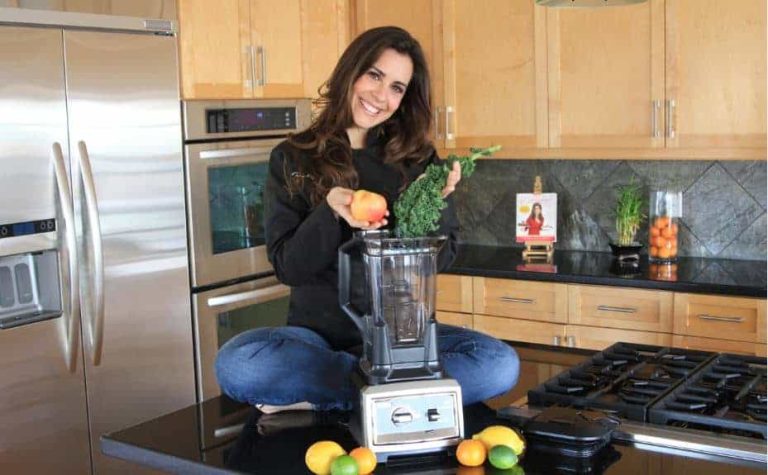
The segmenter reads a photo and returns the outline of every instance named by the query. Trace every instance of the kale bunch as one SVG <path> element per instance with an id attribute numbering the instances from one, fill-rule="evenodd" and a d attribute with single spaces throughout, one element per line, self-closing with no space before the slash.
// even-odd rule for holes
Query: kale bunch
<path id="1" fill-rule="evenodd" d="M 396 222 L 396 235 L 404 238 L 425 236 L 439 228 L 438 223 L 442 210 L 447 206 L 442 196 L 442 191 L 446 184 L 448 175 L 452 168 L 455 161 L 460 162 L 462 180 L 469 177 L 475 170 L 475 160 L 482 156 L 489 156 L 502 147 L 497 145 L 487 148 L 471 148 L 469 156 L 458 156 L 451 154 L 443 164 L 430 164 L 426 169 L 424 175 L 417 179 L 403 192 L 395 203 L 393 209 Z"/>

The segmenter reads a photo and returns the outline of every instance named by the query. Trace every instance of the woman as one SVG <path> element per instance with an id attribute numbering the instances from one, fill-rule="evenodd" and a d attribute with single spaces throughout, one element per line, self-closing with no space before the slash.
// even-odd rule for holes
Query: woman
<path id="1" fill-rule="evenodd" d="M 542 212 L 542 207 L 540 203 L 534 203 L 532 210 L 530 214 L 525 223 L 526 230 L 530 236 L 536 236 L 540 235 L 542 227 L 544 222 L 544 218 Z"/>
<path id="2" fill-rule="evenodd" d="M 426 63 L 419 43 L 404 30 L 394 27 L 381 27 L 364 32 L 348 46 L 320 94 L 324 108 L 309 129 L 281 143 L 272 152 L 265 201 L 267 251 L 279 280 L 292 288 L 287 327 L 254 329 L 239 335 L 222 346 L 215 365 L 221 389 L 232 398 L 255 404 L 265 412 L 289 409 L 350 409 L 360 393 L 349 378 L 357 366 L 361 341 L 359 331 L 338 305 L 338 247 L 352 237 L 353 231 L 393 226 L 387 215 L 379 222 L 357 221 L 351 216 L 350 205 L 354 189 L 364 189 L 384 195 L 391 210 L 396 197 L 431 164 L 440 161 L 427 137 L 431 120 L 430 85 Z M 448 375 L 461 383 L 465 405 L 504 393 L 517 382 L 519 361 L 514 351 L 507 345 L 484 334 L 440 324 L 438 332 L 440 358 Z M 460 169 L 456 163 L 442 192 L 449 205 L 443 212 L 439 232 L 449 237 L 438 258 L 438 269 L 445 269 L 455 257 L 458 224 L 450 195 L 460 179 Z"/>

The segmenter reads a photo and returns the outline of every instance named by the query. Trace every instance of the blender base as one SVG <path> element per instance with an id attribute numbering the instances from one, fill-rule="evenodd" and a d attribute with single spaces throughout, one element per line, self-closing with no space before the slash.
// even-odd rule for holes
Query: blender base
<path id="1" fill-rule="evenodd" d="M 352 434 L 361 446 L 365 446 L 375 452 L 378 462 L 386 462 L 390 456 L 410 455 L 440 451 L 458 444 L 463 438 L 463 413 L 461 391 L 459 384 L 453 379 L 446 378 L 435 380 L 417 380 L 362 387 L 360 394 L 360 406 L 353 417 L 350 426 Z"/>

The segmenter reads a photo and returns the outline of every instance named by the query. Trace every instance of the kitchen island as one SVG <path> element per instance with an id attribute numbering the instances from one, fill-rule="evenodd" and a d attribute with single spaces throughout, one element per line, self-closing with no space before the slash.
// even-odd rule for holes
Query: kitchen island
<path id="1" fill-rule="evenodd" d="M 295 474 L 309 473 L 304 464 L 304 452 L 313 442 L 325 439 L 335 440 L 348 450 L 357 446 L 347 429 L 348 413 L 299 412 L 264 415 L 252 407 L 234 402 L 222 396 L 102 437 L 102 451 L 109 455 L 174 473 L 222 473 Z M 614 442 L 593 458 L 585 460 L 560 458 L 530 450 L 520 464 L 527 474 L 540 473 L 674 474 L 695 473 L 699 475 L 726 473 L 735 474 L 764 474 L 767 467 L 763 464 L 672 449 L 640 445 L 627 442 Z M 489 425 L 508 423 L 496 417 L 495 409 L 519 400 L 532 388 L 551 376 L 582 362 L 593 354 L 589 351 L 513 343 L 521 359 L 520 379 L 517 386 L 507 394 L 485 403 L 465 407 L 465 436 L 469 437 Z M 449 474 L 470 472 L 443 453 L 379 465 L 374 473 Z M 485 470 L 471 470 L 472 474 L 491 473 L 507 473 L 490 468 L 486 463 Z"/>

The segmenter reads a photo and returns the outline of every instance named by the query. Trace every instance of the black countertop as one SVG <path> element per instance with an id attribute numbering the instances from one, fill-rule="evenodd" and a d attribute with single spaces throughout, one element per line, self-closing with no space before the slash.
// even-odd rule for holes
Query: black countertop
<path id="1" fill-rule="evenodd" d="M 601 252 L 569 251 L 556 250 L 551 263 L 525 263 L 522 258 L 522 248 L 465 245 L 459 247 L 458 257 L 447 273 L 486 277 L 492 277 L 527 280 L 629 287 L 692 293 L 716 294 L 766 298 L 766 261 L 755 261 L 701 258 L 679 258 L 677 263 L 669 265 L 655 265 L 648 262 L 647 256 L 642 256 L 636 268 L 625 266 L 620 268 L 611 253 Z"/>
<path id="2" fill-rule="evenodd" d="M 218 397 L 207 401 L 102 437 L 102 451 L 106 454 L 175 473 L 198 473 L 309 474 L 304 462 L 305 450 L 315 441 L 327 439 L 338 441 L 347 451 L 357 446 L 345 425 L 346 413 L 314 413 L 309 411 L 264 415 L 252 407 L 234 402 L 225 397 Z M 766 466 L 739 460 L 699 456 L 692 453 L 637 446 L 625 443 L 614 443 L 601 451 L 599 455 L 585 461 L 540 455 L 531 449 L 520 463 L 526 474 L 575 473 L 637 474 L 718 474 L 722 473 L 765 474 Z M 550 375 L 577 364 L 590 355 L 588 351 L 515 344 L 521 360 L 521 375 L 517 386 L 504 396 L 465 408 L 465 437 L 469 436 L 492 424 L 507 423 L 496 418 L 494 409 L 513 402 Z M 474 469 L 459 466 L 455 458 L 442 455 L 378 465 L 375 474 L 472 474 L 511 473 L 493 469 L 487 466 Z"/>

